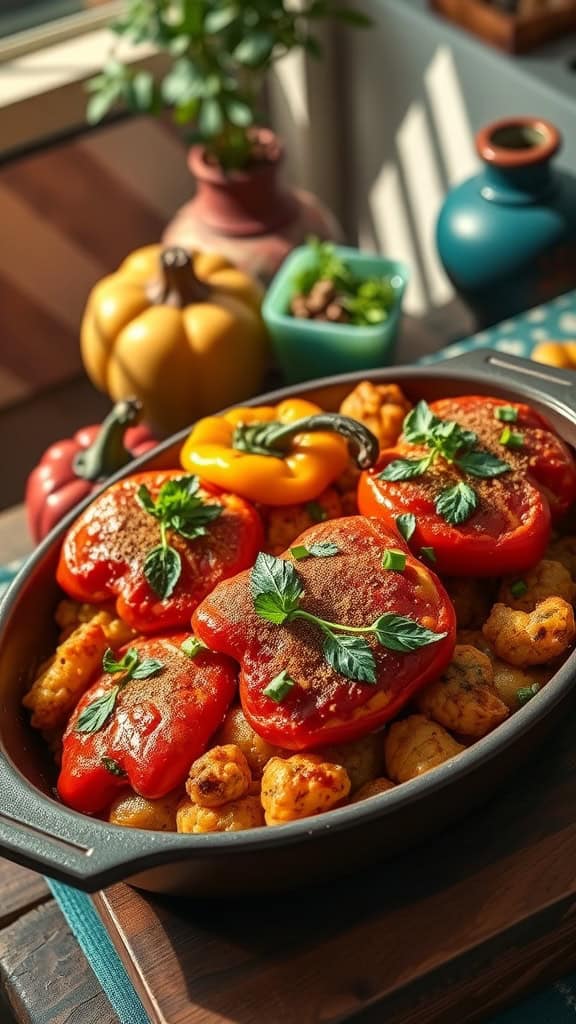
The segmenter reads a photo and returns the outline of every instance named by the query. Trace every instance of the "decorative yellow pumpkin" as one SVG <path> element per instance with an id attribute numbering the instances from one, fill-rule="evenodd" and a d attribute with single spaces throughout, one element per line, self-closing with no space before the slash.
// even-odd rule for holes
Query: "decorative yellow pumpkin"
<path id="1" fill-rule="evenodd" d="M 536 346 L 531 355 L 532 360 L 544 364 L 561 368 L 576 370 L 576 341 L 555 341 L 551 340 L 540 343 Z"/>
<path id="2" fill-rule="evenodd" d="M 259 390 L 267 363 L 267 335 L 260 313 L 262 294 L 259 284 L 219 255 L 211 253 L 190 253 L 183 249 L 151 245 L 135 251 L 121 265 L 117 272 L 99 281 L 90 294 L 81 329 L 81 348 L 84 367 L 92 382 L 116 401 L 134 396 L 143 403 L 145 418 L 155 429 L 168 433 L 191 424 L 195 419 L 242 400 Z"/>

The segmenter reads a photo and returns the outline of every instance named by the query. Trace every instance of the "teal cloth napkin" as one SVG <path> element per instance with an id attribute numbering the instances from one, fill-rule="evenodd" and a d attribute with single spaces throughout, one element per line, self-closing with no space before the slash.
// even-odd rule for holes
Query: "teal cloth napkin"
<path id="1" fill-rule="evenodd" d="M 118 1017 L 121 1024 L 149 1024 L 149 1020 L 118 955 L 89 897 L 85 894 L 63 884 L 47 880 L 53 894 Z M 473 337 L 456 343 L 421 361 L 430 362 L 459 355 L 474 348 L 490 347 L 519 356 L 529 356 L 534 346 L 542 340 L 576 338 L 576 290 Z M 486 1024 L 576 1024 L 576 973 L 566 977 L 551 987 L 492 1019 Z M 15 562 L 0 568 L 0 597 L 21 565 Z"/>

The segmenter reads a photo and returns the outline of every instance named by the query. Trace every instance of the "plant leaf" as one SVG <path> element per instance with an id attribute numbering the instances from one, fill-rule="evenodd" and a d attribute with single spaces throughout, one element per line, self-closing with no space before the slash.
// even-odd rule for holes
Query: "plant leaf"
<path id="1" fill-rule="evenodd" d="M 432 460 L 432 456 L 424 456 L 424 457 L 412 460 L 406 459 L 395 460 L 388 464 L 382 473 L 379 474 L 378 479 L 390 481 L 400 481 L 414 478 L 423 475 L 429 467 Z"/>
<path id="2" fill-rule="evenodd" d="M 179 552 L 170 546 L 159 545 L 148 552 L 144 562 L 143 572 L 146 579 L 153 591 L 162 599 L 170 597 L 181 575 L 181 560 Z"/>
<path id="3" fill-rule="evenodd" d="M 112 713 L 115 706 L 120 687 L 117 685 L 101 695 L 85 707 L 82 711 L 74 727 L 74 731 L 85 733 L 90 733 L 98 731 L 104 726 Z"/>
<path id="4" fill-rule="evenodd" d="M 436 633 L 429 629 L 420 625 L 417 621 L 409 617 L 397 615 L 392 613 L 384 613 L 373 623 L 373 628 L 380 644 L 391 651 L 408 652 L 438 641 L 446 637 L 447 633 Z"/>
<path id="5" fill-rule="evenodd" d="M 323 646 L 324 655 L 329 665 L 336 671 L 347 678 L 355 681 L 376 684 L 376 666 L 373 652 L 367 641 L 361 637 L 344 634 L 338 635 L 331 633 L 326 633 Z"/>
<path id="6" fill-rule="evenodd" d="M 102 661 L 102 667 L 104 671 L 113 674 L 122 672 L 131 675 L 139 661 L 139 657 L 137 649 L 130 646 L 121 659 L 117 660 L 113 651 L 109 648 L 105 651 Z"/>
<path id="7" fill-rule="evenodd" d="M 290 562 L 262 552 L 257 557 L 249 579 L 255 610 L 261 617 L 280 625 L 298 606 L 303 590 L 303 584 L 295 568 Z"/>
<path id="8" fill-rule="evenodd" d="M 431 411 L 426 401 L 420 400 L 417 404 L 407 415 L 404 420 L 402 429 L 403 437 L 411 443 L 425 443 L 429 438 L 433 428 L 441 422 Z"/>
<path id="9" fill-rule="evenodd" d="M 138 502 L 144 510 L 156 518 L 160 518 L 160 514 L 147 486 L 143 484 L 137 489 L 136 498 Z"/>
<path id="10" fill-rule="evenodd" d="M 234 50 L 233 57 L 241 64 L 253 68 L 263 65 L 267 61 L 271 55 L 275 45 L 275 38 L 273 34 L 265 31 L 253 31 L 246 35 Z"/>
<path id="11" fill-rule="evenodd" d="M 399 532 L 405 541 L 408 542 L 414 534 L 416 527 L 416 518 L 413 513 L 404 513 L 395 517 L 395 522 Z"/>
<path id="12" fill-rule="evenodd" d="M 462 481 L 452 487 L 448 488 L 441 493 L 436 500 L 435 507 L 437 513 L 452 525 L 459 525 L 467 521 L 477 508 L 478 500 L 476 492 L 467 484 Z"/>
<path id="13" fill-rule="evenodd" d="M 131 674 L 131 679 L 146 679 L 158 674 L 164 667 L 164 663 L 155 659 L 148 658 L 143 660 L 136 665 Z"/>
<path id="14" fill-rule="evenodd" d="M 464 472 L 471 475 L 482 478 L 490 478 L 498 476 L 510 470 L 509 464 L 487 451 L 471 451 L 456 458 L 456 465 Z"/>
<path id="15" fill-rule="evenodd" d="M 204 25 L 205 31 L 209 34 L 217 34 L 230 26 L 236 19 L 239 13 L 237 7 L 230 5 L 230 6 L 208 11 L 204 19 Z"/>

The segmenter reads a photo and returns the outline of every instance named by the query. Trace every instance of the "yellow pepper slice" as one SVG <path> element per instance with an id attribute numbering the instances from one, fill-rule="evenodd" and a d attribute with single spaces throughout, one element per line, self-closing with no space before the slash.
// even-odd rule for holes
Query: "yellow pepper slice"
<path id="1" fill-rule="evenodd" d="M 350 456 L 349 446 L 363 469 L 375 463 L 378 453 L 378 443 L 373 434 L 357 421 L 337 414 L 323 412 L 316 404 L 300 399 L 287 399 L 276 406 L 236 407 L 220 416 L 211 416 L 199 420 L 193 428 L 181 451 L 181 466 L 201 476 L 202 480 L 258 503 L 277 506 L 296 504 L 313 500 L 345 470 Z"/>

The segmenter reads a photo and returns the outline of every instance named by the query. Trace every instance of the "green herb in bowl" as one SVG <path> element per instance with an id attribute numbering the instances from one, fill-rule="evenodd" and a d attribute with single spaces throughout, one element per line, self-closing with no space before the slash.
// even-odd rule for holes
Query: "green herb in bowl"
<path id="1" fill-rule="evenodd" d="M 396 292 L 390 277 L 371 277 L 367 279 L 358 278 L 345 261 L 337 254 L 334 245 L 313 239 L 307 245 L 313 256 L 313 263 L 300 271 L 294 279 L 295 294 L 292 299 L 290 309 L 293 317 L 362 326 L 380 324 L 386 320 L 396 300 Z"/>

